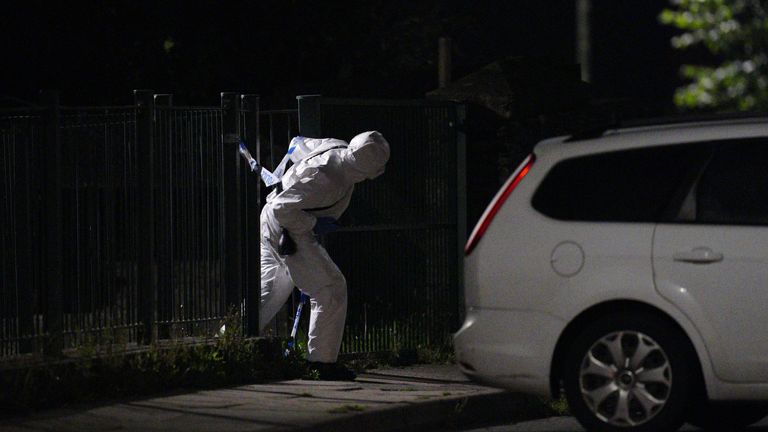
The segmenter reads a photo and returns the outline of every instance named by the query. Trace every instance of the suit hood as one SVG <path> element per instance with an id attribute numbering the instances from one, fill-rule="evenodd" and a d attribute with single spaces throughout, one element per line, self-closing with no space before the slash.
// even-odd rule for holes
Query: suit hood
<path id="1" fill-rule="evenodd" d="M 385 167 L 390 155 L 390 146 L 386 139 L 378 131 L 368 131 L 357 135 L 350 141 L 345 159 L 345 161 L 357 176 L 356 181 L 361 181 L 365 179 L 373 179 L 379 176 L 385 171 Z"/>

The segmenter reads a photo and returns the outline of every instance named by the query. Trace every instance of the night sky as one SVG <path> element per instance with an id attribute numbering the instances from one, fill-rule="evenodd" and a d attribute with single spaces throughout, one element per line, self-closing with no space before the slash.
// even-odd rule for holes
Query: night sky
<path id="1" fill-rule="evenodd" d="M 437 86 L 437 39 L 442 35 L 453 38 L 453 74 L 454 80 L 495 60 L 509 56 L 540 56 L 566 64 L 575 63 L 575 0 L 532 1 L 394 0 L 349 1 L 252 0 L 248 1 L 121 1 L 75 2 L 12 1 L 3 3 L 1 49 L 3 55 L 0 95 L 34 101 L 39 89 L 59 89 L 64 105 L 130 104 L 133 88 L 149 88 L 162 93 L 175 93 L 175 104 L 217 104 L 219 91 L 234 91 L 261 94 L 268 106 L 276 108 L 292 107 L 297 94 L 319 93 L 328 96 L 419 98 Z M 596 94 L 605 98 L 627 98 L 663 109 L 670 109 L 673 89 L 681 83 L 677 71 L 681 62 L 691 60 L 670 48 L 669 39 L 676 31 L 658 24 L 657 16 L 668 0 L 594 0 L 592 27 L 593 83 Z"/>

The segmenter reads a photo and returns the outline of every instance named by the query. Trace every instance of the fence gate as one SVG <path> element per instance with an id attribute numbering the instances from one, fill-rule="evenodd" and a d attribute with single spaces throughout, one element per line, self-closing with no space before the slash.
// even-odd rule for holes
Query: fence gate
<path id="1" fill-rule="evenodd" d="M 349 295 L 347 325 L 342 351 L 346 353 L 386 351 L 445 343 L 458 328 L 462 308 L 463 246 L 466 236 L 465 139 L 458 127 L 464 120 L 464 108 L 456 104 L 433 101 L 391 101 L 330 99 L 317 96 L 300 96 L 299 101 L 299 126 L 301 135 L 311 137 L 333 137 L 349 141 L 358 133 L 378 129 L 390 143 L 391 155 L 384 174 L 376 179 L 358 184 L 340 230 L 324 239 L 327 249 L 347 279 Z"/>

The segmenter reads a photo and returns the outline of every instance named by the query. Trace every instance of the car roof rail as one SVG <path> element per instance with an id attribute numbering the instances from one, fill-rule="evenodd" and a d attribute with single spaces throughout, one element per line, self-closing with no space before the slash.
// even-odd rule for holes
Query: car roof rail
<path id="1" fill-rule="evenodd" d="M 607 130 L 614 129 L 621 127 L 621 122 L 615 121 L 610 123 L 594 126 L 578 131 L 574 133 L 568 138 L 563 141 L 566 142 L 571 142 L 584 140 L 601 137 Z"/>
<path id="2" fill-rule="evenodd" d="M 624 129 L 642 127 L 672 125 L 679 124 L 714 121 L 741 120 L 751 119 L 768 121 L 768 112 L 762 111 L 744 111 L 742 112 L 712 113 L 705 113 L 674 115 L 664 117 L 644 118 L 640 118 L 628 120 L 618 120 L 595 126 L 578 131 L 574 133 L 563 142 L 572 142 L 601 137 L 607 130 Z"/>

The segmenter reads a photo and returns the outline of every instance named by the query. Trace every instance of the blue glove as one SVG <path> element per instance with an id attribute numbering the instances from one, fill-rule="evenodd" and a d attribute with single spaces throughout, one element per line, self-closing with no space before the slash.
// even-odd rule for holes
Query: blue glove
<path id="1" fill-rule="evenodd" d="M 319 217 L 316 219 L 316 223 L 312 231 L 317 235 L 324 235 L 335 231 L 339 229 L 338 223 L 335 218 L 329 217 Z"/>

